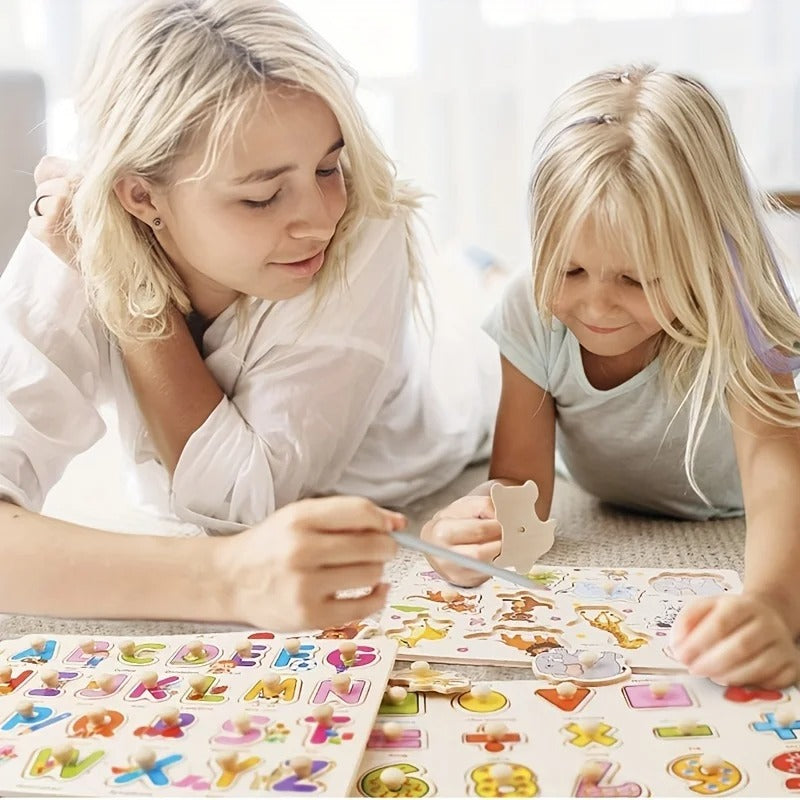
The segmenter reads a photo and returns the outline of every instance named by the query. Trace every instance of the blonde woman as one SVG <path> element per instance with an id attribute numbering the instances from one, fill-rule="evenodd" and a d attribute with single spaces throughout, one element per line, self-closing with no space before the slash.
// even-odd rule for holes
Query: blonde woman
<path id="1" fill-rule="evenodd" d="M 315 495 L 361 495 L 383 505 L 403 505 L 449 481 L 475 456 L 488 436 L 493 411 L 475 404 L 483 370 L 466 340 L 449 354 L 413 317 L 421 279 L 412 225 L 417 196 L 395 180 L 391 164 L 363 119 L 349 71 L 330 47 L 282 4 L 263 0 L 147 0 L 115 19 L 101 37 L 78 99 L 81 151 L 63 262 L 31 235 L 23 239 L 0 285 L 0 513 L 5 552 L 0 562 L 0 611 L 70 616 L 184 618 L 248 623 L 282 630 L 341 623 L 374 610 L 384 601 L 380 567 L 395 552 L 386 531 L 403 523 L 402 517 L 353 498 L 291 502 Z M 140 503 L 162 518 L 182 520 L 216 533 L 245 533 L 227 538 L 126 537 L 67 525 L 36 513 L 71 457 L 93 444 L 106 429 L 98 408 L 112 403 Z M 43 181 L 31 210 L 30 232 L 58 248 L 53 228 L 70 191 L 64 178 Z M 435 359 L 447 359 L 451 372 L 446 386 L 430 372 Z M 375 586 L 368 597 L 339 599 L 338 590 Z"/>
<path id="2" fill-rule="evenodd" d="M 800 346 L 800 321 L 775 263 L 762 216 L 763 198 L 752 189 L 723 105 L 699 81 L 678 74 L 632 67 L 592 75 L 566 91 L 555 103 L 537 143 L 535 168 L 530 188 L 533 270 L 516 276 L 485 326 L 501 352 L 503 383 L 488 483 L 437 514 L 424 528 L 422 537 L 488 561 L 498 555 L 500 530 L 487 492 L 493 480 L 513 486 L 531 478 L 539 485 L 538 514 L 546 519 L 552 502 L 556 446 L 575 482 L 602 500 L 631 509 L 692 520 L 747 514 L 745 592 L 740 596 L 707 597 L 686 608 L 675 625 L 673 647 L 692 672 L 723 682 L 786 686 L 800 677 L 794 639 L 800 631 L 800 596 L 793 586 L 800 555 L 800 409 L 791 374 Z M 475 585 L 482 577 L 443 562 L 437 565 L 443 575 L 460 584 Z"/>

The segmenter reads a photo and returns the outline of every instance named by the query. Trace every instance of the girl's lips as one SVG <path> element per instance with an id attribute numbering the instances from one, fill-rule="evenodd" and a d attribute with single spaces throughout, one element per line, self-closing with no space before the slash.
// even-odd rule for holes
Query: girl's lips
<path id="1" fill-rule="evenodd" d="M 325 251 L 323 248 L 319 253 L 312 257 L 301 261 L 286 263 L 275 262 L 278 267 L 288 271 L 295 277 L 299 278 L 312 276 L 320 270 L 324 261 Z"/>

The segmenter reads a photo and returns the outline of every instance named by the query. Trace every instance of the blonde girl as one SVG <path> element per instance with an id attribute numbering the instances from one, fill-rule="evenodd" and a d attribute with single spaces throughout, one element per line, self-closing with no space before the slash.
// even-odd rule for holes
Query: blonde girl
<path id="1" fill-rule="evenodd" d="M 556 448 L 576 483 L 604 501 L 640 511 L 697 519 L 747 514 L 745 591 L 741 596 L 706 597 L 685 608 L 674 628 L 673 649 L 692 672 L 723 682 L 785 686 L 798 679 L 798 657 L 793 640 L 800 630 L 800 596 L 792 587 L 800 552 L 800 407 L 791 374 L 800 344 L 800 320 L 778 269 L 764 222 L 765 199 L 751 185 L 725 110 L 708 88 L 693 78 L 649 68 L 631 67 L 592 75 L 566 91 L 553 105 L 538 142 L 530 191 L 533 271 L 517 276 L 485 326 L 500 348 L 503 382 L 488 483 L 440 512 L 426 525 L 422 537 L 489 561 L 498 553 L 499 529 L 487 491 L 493 480 L 512 485 L 532 479 L 539 485 L 538 514 L 546 519 L 552 500 Z M 441 562 L 440 571 L 456 583 L 476 584 L 480 577 Z"/>
<path id="2" fill-rule="evenodd" d="M 429 359 L 443 355 L 412 316 L 420 274 L 412 225 L 417 196 L 399 182 L 354 98 L 353 77 L 334 51 L 287 8 L 270 0 L 148 0 L 114 18 L 98 42 L 77 101 L 81 151 L 65 237 L 56 230 L 71 187 L 70 181 L 41 175 L 29 231 L 62 253 L 64 262 L 30 235 L 25 237 L 3 276 L 0 291 L 0 512 L 5 551 L 0 563 L 0 611 L 76 616 L 185 618 L 246 623 L 283 629 L 343 623 L 382 604 L 381 567 L 395 550 L 385 532 L 403 519 L 357 498 L 288 503 L 315 495 L 362 495 L 382 504 L 402 505 L 448 481 L 475 456 L 488 433 L 490 415 L 462 399 L 482 377 L 466 345 L 448 360 L 464 368 L 442 387 L 429 378 Z M 111 404 L 139 502 L 164 520 L 189 522 L 213 533 L 245 533 L 228 539 L 129 537 L 80 528 L 38 516 L 42 501 L 72 457 L 93 444 L 106 429 L 99 408 Z M 373 586 L 367 597 L 340 599 L 339 590 Z"/>

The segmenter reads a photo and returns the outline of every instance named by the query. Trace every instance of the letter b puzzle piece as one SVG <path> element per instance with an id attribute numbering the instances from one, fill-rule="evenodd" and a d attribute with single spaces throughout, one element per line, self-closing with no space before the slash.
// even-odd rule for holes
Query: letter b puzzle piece
<path id="1" fill-rule="evenodd" d="M 553 546 L 556 521 L 551 519 L 543 523 L 537 516 L 535 506 L 539 493 L 538 488 L 534 482 L 529 480 L 524 485 L 507 487 L 500 484 L 494 484 L 491 489 L 491 496 L 495 509 L 496 517 L 502 528 L 502 547 L 500 555 L 493 562 L 495 566 L 505 568 L 513 567 L 519 574 L 528 574 L 536 561 Z"/>

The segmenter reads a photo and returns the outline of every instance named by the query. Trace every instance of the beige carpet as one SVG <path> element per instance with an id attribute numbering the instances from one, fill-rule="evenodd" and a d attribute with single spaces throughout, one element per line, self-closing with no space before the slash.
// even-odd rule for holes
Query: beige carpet
<path id="1" fill-rule="evenodd" d="M 558 480 L 552 515 L 559 521 L 555 546 L 545 558 L 546 563 L 620 567 L 631 566 L 676 568 L 681 567 L 734 569 L 743 573 L 744 521 L 740 519 L 704 523 L 684 522 L 626 514 L 602 505 L 568 482 Z M 170 622 L 69 620 L 12 616 L 0 621 L 0 638 L 9 638 L 36 632 L 124 635 L 187 633 L 198 629 L 196 625 Z M 411 530 L 418 532 L 421 525 L 436 510 L 451 500 L 466 493 L 486 477 L 486 464 L 470 468 L 448 487 L 407 509 Z M 396 580 L 411 561 L 409 554 L 394 564 L 392 577 Z M 131 517 L 131 530 L 142 529 L 140 518 Z M 82 517 L 93 518 L 92 511 L 84 506 Z M 124 521 L 114 526 L 119 529 L 126 528 Z"/>

